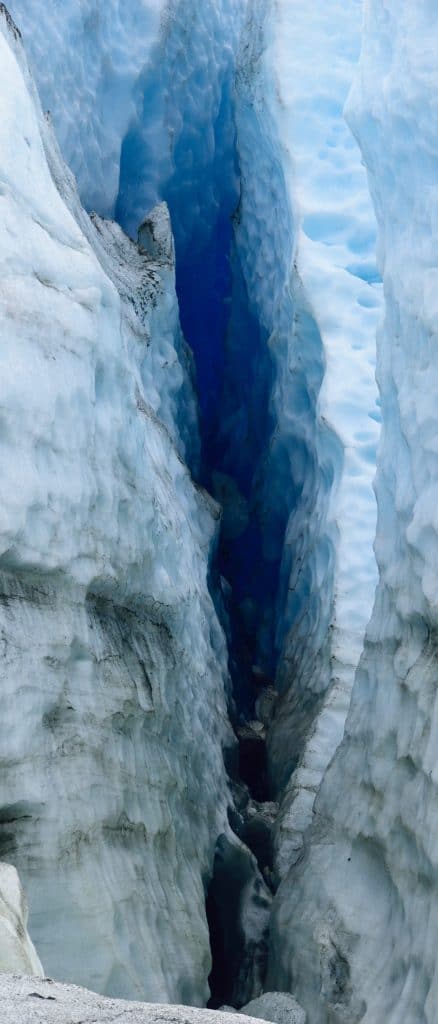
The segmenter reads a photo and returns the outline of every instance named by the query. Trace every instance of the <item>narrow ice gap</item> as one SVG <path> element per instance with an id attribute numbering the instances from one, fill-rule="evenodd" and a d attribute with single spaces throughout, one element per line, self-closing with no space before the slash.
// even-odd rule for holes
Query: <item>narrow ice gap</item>
<path id="1" fill-rule="evenodd" d="M 270 890 L 286 881 L 302 837 L 290 842 L 296 792 L 305 789 L 303 765 L 320 728 L 315 771 L 317 782 L 340 739 L 375 582 L 375 565 L 371 547 L 375 512 L 370 486 L 378 426 L 370 342 L 380 302 L 379 279 L 372 258 L 374 233 L 361 209 L 342 215 L 330 154 L 341 160 L 355 145 L 340 121 L 344 96 L 327 99 L 325 137 L 318 151 L 321 116 L 320 97 L 300 114 L 301 96 L 289 95 L 305 75 L 293 40 L 281 39 L 281 18 L 275 50 L 280 63 L 292 52 L 297 66 L 284 77 L 285 92 L 278 104 L 278 81 L 265 59 L 266 42 L 272 35 L 271 7 L 254 0 L 249 5 L 213 4 L 208 32 L 201 13 L 180 0 L 137 78 L 129 100 L 130 117 L 114 104 L 114 129 L 123 124 L 120 166 L 107 156 L 113 188 L 91 189 L 86 157 L 77 169 L 84 172 L 86 206 L 112 214 L 132 239 L 148 210 L 160 199 L 169 205 L 176 249 L 176 282 L 183 331 L 195 357 L 202 432 L 201 464 L 193 454 L 192 473 L 222 505 L 222 527 L 209 585 L 227 639 L 234 698 L 228 709 L 240 740 L 240 764 L 229 767 L 237 809 L 232 825 L 255 854 Z M 208 898 L 216 906 L 224 889 L 221 853 L 233 882 L 246 877 L 248 864 L 219 849 Z M 326 159 L 334 210 L 312 209 L 322 201 L 312 177 L 316 151 Z M 352 380 L 368 360 L 365 400 L 344 393 L 342 372 Z M 250 788 L 252 820 L 237 806 L 241 780 Z M 283 796 L 281 812 L 274 829 L 274 811 L 258 809 Z M 114 97 L 108 82 L 102 96 L 106 122 Z M 304 811 L 302 833 L 310 820 L 316 784 Z M 237 948 L 241 939 L 237 921 L 229 923 Z M 347 163 L 345 170 L 357 175 L 359 155 Z M 332 54 L 322 52 L 324 74 L 328 76 Z M 359 30 L 353 17 L 346 27 L 353 35 Z M 361 586 L 361 608 L 354 592 Z"/>
<path id="2" fill-rule="evenodd" d="M 268 449 L 275 422 L 270 403 L 274 369 L 268 346 L 270 326 L 261 321 L 256 297 L 249 294 L 245 275 L 249 240 L 238 238 L 242 199 L 242 184 L 236 120 L 236 67 L 242 25 L 235 16 L 233 27 L 235 37 L 227 51 L 218 46 L 218 59 L 203 63 L 203 48 L 212 46 L 197 18 L 182 61 L 180 25 L 186 7 L 183 3 L 166 40 L 166 58 L 158 51 L 156 67 L 152 59 L 146 79 L 141 83 L 141 107 L 138 118 L 123 142 L 116 216 L 128 233 L 134 233 L 142 211 L 158 198 L 168 201 L 176 244 L 176 278 L 182 327 L 195 358 L 202 433 L 201 481 L 223 507 L 223 519 L 213 591 L 230 639 L 230 661 L 238 719 L 254 716 L 254 702 L 261 685 L 274 682 L 277 657 L 275 646 L 275 608 L 287 512 L 285 499 L 278 496 L 278 509 L 267 505 L 263 490 Z M 166 178 L 157 185 L 158 194 L 151 192 L 147 170 L 151 163 L 149 127 L 154 118 L 158 80 L 167 97 L 168 129 L 173 136 L 172 164 Z M 194 119 L 194 105 L 200 96 L 200 106 Z M 163 63 L 168 76 L 163 82 Z"/>

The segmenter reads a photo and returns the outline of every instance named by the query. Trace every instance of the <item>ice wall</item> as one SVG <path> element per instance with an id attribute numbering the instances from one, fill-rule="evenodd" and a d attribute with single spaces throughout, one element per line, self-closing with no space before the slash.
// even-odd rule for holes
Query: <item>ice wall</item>
<path id="1" fill-rule="evenodd" d="M 299 852 L 321 777 L 341 738 L 354 675 L 373 601 L 377 572 L 372 548 L 375 525 L 375 502 L 372 485 L 380 417 L 375 380 L 375 331 L 381 305 L 381 285 L 375 262 L 375 221 L 359 150 L 343 118 L 343 106 L 349 90 L 360 45 L 361 3 L 340 4 L 334 0 L 315 9 L 309 5 L 281 3 L 271 6 L 255 2 L 249 5 L 237 78 L 236 123 L 242 195 L 235 227 L 236 248 L 253 313 L 265 333 L 267 355 L 257 363 L 261 375 L 271 363 L 270 412 L 273 432 L 258 489 L 264 523 L 263 548 L 267 557 L 280 562 L 276 609 L 279 702 L 269 739 L 271 780 L 277 791 L 286 785 L 276 836 L 278 878 L 284 876 Z M 253 411 L 260 407 L 256 385 L 253 390 Z"/>
<path id="2" fill-rule="evenodd" d="M 437 894 L 436 677 L 437 585 L 436 478 L 437 303 L 436 282 L 438 135 L 436 115 L 438 20 L 434 4 L 372 0 L 367 5 L 360 68 L 348 108 L 348 117 L 360 141 L 379 223 L 379 262 L 383 272 L 386 306 L 385 322 L 378 339 L 378 376 L 382 402 L 383 428 L 377 475 L 378 522 L 376 548 L 380 577 L 375 606 L 355 684 L 346 735 L 323 784 L 305 856 L 293 874 L 293 886 L 280 899 L 273 932 L 272 974 L 277 985 L 294 985 L 314 1024 L 342 1022 L 433 1024 L 438 1014 L 438 980 L 436 961 L 438 914 Z"/>
<path id="3" fill-rule="evenodd" d="M 17 872 L 13 866 L 2 862 L 0 866 L 0 973 L 9 972 L 17 974 L 30 974 L 43 977 L 44 973 L 43 969 L 27 930 L 27 923 L 28 913 L 26 899 Z"/>
<path id="4" fill-rule="evenodd" d="M 247 302 L 232 259 L 233 216 L 239 203 L 240 184 L 235 127 L 235 70 L 247 3 L 240 0 L 207 0 L 199 5 L 190 0 L 177 0 L 164 6 L 160 16 L 129 15 L 127 25 L 118 30 L 124 14 L 117 2 L 92 20 L 88 5 L 64 5 L 53 12 L 38 10 L 39 4 L 25 5 L 16 0 L 12 9 L 22 27 L 44 103 L 52 110 L 63 152 L 78 178 L 82 199 L 88 209 L 114 212 L 118 221 L 133 235 L 142 213 L 160 198 L 168 201 L 175 238 L 177 286 L 182 325 L 195 356 L 202 422 L 203 482 L 230 511 L 232 539 L 227 535 L 221 549 L 220 572 L 231 580 L 235 596 L 233 610 L 255 589 L 258 601 L 265 586 L 272 604 L 274 586 L 262 572 L 255 588 L 250 577 L 261 553 L 258 527 L 242 541 L 241 536 L 252 510 L 247 510 L 255 464 L 267 438 L 266 414 L 269 374 L 254 389 L 255 375 L 251 373 L 259 326 L 247 309 Z M 228 358 L 225 344 L 233 298 L 235 307 L 244 305 L 243 312 L 234 316 L 233 333 L 238 352 L 236 361 Z M 109 150 L 119 159 L 117 197 L 107 201 L 109 171 L 114 178 Z M 255 428 L 245 432 L 244 396 L 252 389 Z M 93 94 L 96 106 L 90 110 L 90 122 L 99 117 L 98 146 L 90 136 L 86 118 Z M 82 114 L 71 127 L 71 102 Z M 225 440 L 220 434 L 225 420 L 232 422 Z M 131 53 L 130 31 L 137 37 Z M 116 117 L 111 114 L 116 90 Z M 237 667 L 234 678 L 242 679 L 242 671 Z M 250 667 L 254 659 L 252 651 L 247 658 Z"/>
<path id="5" fill-rule="evenodd" d="M 235 132 L 233 116 L 233 94 L 235 63 L 246 0 L 203 0 L 202 4 L 187 0 L 174 0 L 166 7 L 167 15 L 156 45 L 151 51 L 140 80 L 141 99 L 122 144 L 119 191 L 116 209 L 117 220 L 130 232 L 135 225 L 139 211 L 146 202 L 156 201 L 153 191 L 168 201 L 175 236 L 177 263 L 177 288 L 183 329 L 195 354 L 206 460 L 209 461 L 209 441 L 214 428 L 221 388 L 224 362 L 224 339 L 229 312 L 227 302 L 231 289 L 229 257 L 232 215 L 238 202 L 239 183 L 235 157 Z"/>
<path id="6" fill-rule="evenodd" d="M 77 174 L 83 202 L 102 214 L 113 213 L 132 236 L 151 202 L 167 199 L 175 232 L 177 289 L 183 326 L 195 352 L 204 428 L 204 470 L 224 507 L 219 569 L 229 576 L 251 645 L 238 651 L 238 671 L 246 660 L 258 687 L 276 679 L 279 695 L 269 741 L 271 786 L 284 794 L 276 838 L 279 915 L 288 913 L 291 881 L 287 876 L 300 851 L 321 777 L 340 740 L 377 577 L 372 549 L 376 510 L 371 486 L 380 416 L 374 380 L 374 339 L 382 292 L 374 259 L 374 220 L 359 152 L 341 116 L 359 49 L 360 0 L 319 4 L 230 0 L 126 5 L 63 4 L 41 9 L 39 0 L 13 0 L 12 11 L 22 24 L 45 105 L 51 109 L 64 154 Z M 170 811 L 158 833 L 187 852 L 188 874 L 168 893 L 170 873 L 156 881 L 157 863 L 171 865 L 173 857 L 150 860 L 154 901 L 163 885 L 165 912 L 154 929 L 140 917 L 131 985 L 139 987 L 138 949 L 147 948 L 160 992 L 190 1001 L 205 996 L 206 942 L 200 879 L 206 883 L 227 800 L 219 745 L 228 735 L 224 716 L 225 648 L 206 588 L 216 506 L 192 484 L 174 449 L 197 468 L 199 455 L 188 359 L 178 324 L 172 264 L 153 266 L 116 225 L 85 217 L 51 143 L 46 146 L 50 169 L 113 290 L 104 305 L 105 329 L 95 328 L 99 338 L 127 336 L 128 365 L 106 348 L 97 359 L 95 394 L 113 416 L 96 414 L 79 394 L 67 441 L 54 448 L 62 463 L 76 466 L 78 497 L 69 498 L 75 472 L 49 502 L 45 491 L 29 521 L 25 541 L 48 579 L 55 648 L 65 606 L 81 610 L 66 626 L 75 677 L 104 680 L 113 658 L 123 665 L 137 646 L 137 619 L 125 622 L 123 609 L 139 611 L 158 632 L 148 678 L 161 679 L 158 711 L 145 708 L 156 744 L 149 791 L 165 792 Z M 113 682 L 104 691 L 110 703 L 102 727 L 86 717 L 89 741 L 106 751 L 105 772 L 119 794 L 119 767 L 135 732 L 133 766 L 120 801 L 106 811 L 113 834 L 126 804 L 141 803 L 137 824 L 149 814 L 136 744 L 147 743 L 136 716 L 107 736 L 107 726 L 122 701 L 123 686 L 111 700 Z M 131 954 L 121 906 L 137 907 L 134 881 L 116 906 L 102 895 L 101 947 L 106 949 L 97 984 L 119 991 Z M 189 744 L 189 732 L 212 735 L 213 770 L 206 776 L 204 757 Z M 164 961 L 173 917 L 189 928 L 189 941 Z M 35 487 L 57 463 L 52 454 L 35 456 L 32 439 L 28 465 L 36 466 Z M 147 418 L 151 451 L 135 429 L 139 414 Z M 142 639 L 130 673 L 138 683 L 138 660 L 149 666 Z M 110 914 L 118 944 L 114 957 L 107 940 Z M 35 563 L 10 547 L 26 574 Z M 202 819 L 186 833 L 196 806 L 206 808 Z M 139 387 L 134 393 L 119 386 L 131 373 Z M 62 391 L 51 417 L 63 416 L 66 399 Z M 64 884 L 60 897 L 60 919 L 71 899 Z M 134 503 L 134 515 L 123 488 L 127 471 Z M 101 857 L 100 846 L 90 852 L 89 872 Z M 77 953 L 77 921 L 72 921 L 73 955 Z M 71 528 L 73 498 L 79 547 Z M 80 712 L 89 716 L 87 688 Z M 61 384 L 46 386 L 47 402 Z M 84 467 L 93 498 L 83 489 Z M 48 535 L 46 504 L 53 514 Z M 66 312 L 62 330 L 72 331 Z M 31 438 L 35 414 L 30 402 Z"/>
<path id="7" fill-rule="evenodd" d="M 357 148 L 341 116 L 359 46 L 361 0 L 350 0 L 347 7 L 333 0 L 316 11 L 303 4 L 272 4 L 178 0 L 170 4 L 143 2 L 125 13 L 117 0 L 102 7 L 65 4 L 44 15 L 38 1 L 13 0 L 12 10 L 22 25 L 44 103 L 52 110 L 64 155 L 77 175 L 83 202 L 102 213 L 113 212 L 132 235 L 141 215 L 157 198 L 167 198 L 175 231 L 178 293 L 183 327 L 196 355 L 208 483 L 225 505 L 238 507 L 222 550 L 221 571 L 231 578 L 244 633 L 259 637 L 247 656 L 271 678 L 280 652 L 285 656 L 279 682 L 283 695 L 272 752 L 273 777 L 283 784 L 295 763 L 311 718 L 333 680 L 340 676 L 330 750 L 340 738 L 351 679 L 371 605 L 375 571 L 371 548 L 375 517 L 371 488 L 378 419 L 373 373 L 374 332 L 379 296 L 373 255 L 374 225 Z M 293 751 L 289 739 L 292 716 L 297 740 Z M 257 580 L 250 565 L 262 564 Z"/>
<path id="8" fill-rule="evenodd" d="M 12 0 L 7 7 L 23 34 L 25 47 L 35 76 L 44 110 L 50 110 L 63 156 L 77 178 L 81 198 L 88 210 L 95 209 L 101 216 L 113 215 L 119 189 L 121 146 L 132 120 L 136 118 L 142 94 L 140 81 L 143 70 L 160 36 L 169 22 L 166 0 L 142 0 L 134 4 L 124 4 L 119 0 L 97 3 L 93 0 L 42 5 L 40 0 Z M 161 137 L 157 142 L 154 174 L 159 174 Z M 156 200 L 156 195 L 149 196 L 147 204 L 140 209 L 140 217 Z"/>
<path id="9" fill-rule="evenodd" d="M 50 110 L 64 158 L 76 176 L 82 200 L 87 209 L 114 216 L 133 237 L 145 210 L 165 198 L 170 208 L 177 252 L 177 286 L 183 328 L 196 354 L 205 432 L 211 430 L 212 408 L 217 399 L 223 367 L 223 340 L 228 313 L 224 299 L 231 289 L 228 256 L 232 214 L 238 200 L 238 179 L 234 161 L 234 135 L 231 111 L 235 58 L 246 0 L 205 0 L 199 5 L 190 0 L 145 0 L 128 6 L 119 0 L 99 5 L 91 1 L 67 3 L 42 10 L 40 0 L 13 0 L 9 9 L 21 27 L 44 107 Z"/>
<path id="10" fill-rule="evenodd" d="M 16 30 L 2 7 L 0 14 L 0 329 L 3 340 L 0 378 L 2 499 L 0 529 L 2 723 L 1 727 L 0 854 L 18 867 L 30 902 L 30 930 L 48 973 L 112 993 L 196 1003 L 207 1001 L 210 954 L 204 901 L 218 835 L 227 832 L 227 790 L 221 747 L 231 742 L 225 707 L 226 648 L 207 588 L 210 554 L 217 528 L 218 508 L 201 488 L 194 485 L 182 457 L 187 448 L 177 424 L 190 425 L 190 444 L 196 435 L 196 412 L 178 320 L 171 238 L 153 260 L 125 236 L 118 225 L 87 216 L 79 205 L 73 180 L 62 163 L 49 124 L 43 119 Z M 155 215 L 166 232 L 163 208 Z"/>

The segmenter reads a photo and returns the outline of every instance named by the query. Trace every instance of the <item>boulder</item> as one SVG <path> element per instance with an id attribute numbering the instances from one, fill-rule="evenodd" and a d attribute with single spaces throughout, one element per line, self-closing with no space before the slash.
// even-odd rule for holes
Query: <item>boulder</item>
<path id="1" fill-rule="evenodd" d="M 239 1012 L 248 1016 L 259 1018 L 279 1024 L 306 1024 L 307 1016 L 304 1010 L 291 994 L 283 992 L 268 992 L 246 1004 Z"/>

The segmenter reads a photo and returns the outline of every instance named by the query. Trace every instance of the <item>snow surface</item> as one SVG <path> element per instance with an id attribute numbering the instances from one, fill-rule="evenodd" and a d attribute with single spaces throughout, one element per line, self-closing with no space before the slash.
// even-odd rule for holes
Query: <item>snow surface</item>
<path id="1" fill-rule="evenodd" d="M 254 935 L 249 889 L 253 878 L 263 887 L 254 859 L 231 834 L 227 821 L 228 792 L 221 749 L 233 742 L 226 715 L 227 664 L 225 643 L 206 582 L 220 513 L 216 505 L 191 478 L 182 456 L 196 437 L 196 410 L 178 318 L 171 245 L 154 263 L 112 222 L 89 218 L 80 207 L 73 180 L 62 163 L 49 123 L 43 119 L 17 34 L 2 9 L 0 16 L 0 329 L 3 339 L 0 380 L 2 497 L 0 535 L 2 687 L 3 691 L 0 850 L 17 865 L 29 898 L 31 932 L 47 970 L 59 977 L 82 980 L 108 992 L 200 1003 L 207 1001 L 210 955 L 204 892 L 211 875 L 216 841 L 224 832 L 247 859 L 247 915 Z M 186 446 L 178 423 L 182 422 L 190 438 Z M 247 998 L 254 994 L 249 973 Z"/>
<path id="2" fill-rule="evenodd" d="M 377 476 L 378 524 L 376 546 L 380 579 L 364 653 L 356 678 L 345 738 L 323 783 L 305 853 L 288 889 L 280 888 L 274 921 L 271 983 L 288 987 L 292 982 L 313 1023 L 340 1022 L 434 1024 L 438 1014 L 438 974 L 436 964 L 438 925 L 437 880 L 437 699 L 436 695 L 437 563 L 436 483 L 438 470 L 436 393 L 438 388 L 436 346 L 438 323 L 436 271 L 438 191 L 437 65 L 438 15 L 434 4 L 394 0 L 368 0 L 360 68 L 348 106 L 348 117 L 361 143 L 379 224 L 378 258 L 383 273 L 386 309 L 385 324 L 378 337 L 378 368 L 383 424 Z"/>

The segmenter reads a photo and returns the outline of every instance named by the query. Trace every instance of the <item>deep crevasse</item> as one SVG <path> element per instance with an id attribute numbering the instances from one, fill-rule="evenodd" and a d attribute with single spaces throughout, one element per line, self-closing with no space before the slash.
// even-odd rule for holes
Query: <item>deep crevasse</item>
<path id="1" fill-rule="evenodd" d="M 248 902 L 254 886 L 264 889 L 254 859 L 232 834 L 227 821 L 228 792 L 222 752 L 234 742 L 226 715 L 227 666 L 225 641 L 206 585 L 220 512 L 205 491 L 194 485 L 182 457 L 196 442 L 196 411 L 179 323 L 175 291 L 172 237 L 164 209 L 155 212 L 149 230 L 161 232 L 163 242 L 151 259 L 112 222 L 89 218 L 81 208 L 73 182 L 61 160 L 49 124 L 43 119 L 15 28 L 0 11 L 2 284 L 1 324 L 7 343 L 2 354 L 2 440 L 1 601 L 2 679 L 6 703 L 2 729 L 1 856 L 17 865 L 31 901 L 30 927 L 47 971 L 109 992 L 199 1004 L 207 1002 L 210 952 L 204 901 L 218 837 L 224 834 L 245 865 Z M 202 739 L 208 735 L 207 773 Z M 253 995 L 250 969 L 245 994 Z"/>
<path id="2" fill-rule="evenodd" d="M 198 357 L 198 380 L 221 412 L 216 380 L 224 371 L 228 421 L 208 427 L 222 431 L 221 469 L 237 481 L 241 513 L 257 521 L 257 552 L 271 605 L 261 605 L 254 656 L 268 669 L 274 632 L 280 698 L 269 740 L 272 783 L 279 790 L 288 783 L 277 830 L 277 874 L 285 877 L 300 848 L 321 776 L 341 737 L 354 672 L 372 602 L 375 574 L 372 546 L 375 513 L 371 483 L 379 418 L 373 376 L 375 326 L 381 298 L 373 257 L 374 223 L 359 155 L 341 115 L 359 45 L 360 3 L 326 2 L 323 14 L 300 4 L 291 19 L 287 3 L 214 3 L 143 4 L 127 12 L 120 4 L 59 6 L 49 13 L 17 0 L 10 7 L 23 27 L 44 102 L 51 110 L 64 154 L 76 172 L 83 201 L 103 214 L 116 212 L 132 233 L 148 205 L 163 195 L 169 201 L 175 230 L 181 318 Z M 213 846 L 225 820 L 226 790 L 218 731 L 225 740 L 224 693 L 227 685 L 223 639 L 206 590 L 206 557 L 213 529 L 207 510 L 202 533 L 190 551 L 199 568 L 185 565 L 187 525 L 182 526 L 167 563 L 160 538 L 149 558 L 159 578 L 156 591 L 143 574 L 138 585 L 155 601 L 177 603 L 176 634 L 205 636 L 205 647 L 189 652 L 197 667 L 186 666 L 190 685 L 181 710 L 183 743 L 168 776 L 180 773 L 181 757 L 189 760 L 187 783 L 190 795 L 196 769 L 185 746 L 191 732 L 207 737 L 214 768 L 197 800 L 205 816 L 190 841 L 199 851 L 189 885 L 183 881 L 197 953 L 188 945 L 184 962 L 163 966 L 160 948 L 176 949 L 180 932 L 166 907 L 163 915 L 174 938 L 162 938 L 162 922 L 138 922 L 143 948 L 150 950 L 166 998 L 203 999 L 208 959 L 202 887 L 211 871 Z M 178 438 L 189 409 L 193 438 L 195 420 L 171 282 L 161 292 L 166 314 L 151 327 L 150 373 L 141 356 L 142 384 L 148 402 Z M 246 443 L 248 423 L 261 415 L 264 433 L 251 450 L 253 476 L 246 496 L 236 461 L 228 465 L 227 452 Z M 163 601 L 160 586 L 172 589 L 180 558 L 186 587 L 200 574 L 200 599 L 185 605 L 177 591 Z M 117 229 L 102 226 L 105 247 L 116 253 L 136 265 L 139 257 Z M 189 511 L 206 502 L 176 463 L 168 487 L 184 476 Z M 98 969 L 99 986 L 120 987 L 119 968 L 105 962 Z M 234 377 L 243 382 L 249 362 L 251 383 L 240 419 L 239 396 L 229 392 Z M 135 792 L 146 818 L 151 792 L 135 769 Z M 118 624 L 123 661 L 132 657 L 131 627 Z M 164 677 L 163 701 L 180 685 L 181 668 Z M 177 720 L 173 711 L 162 722 L 162 734 L 176 743 Z M 113 402 L 118 390 L 105 391 L 105 359 L 98 380 L 104 399 Z M 161 754 L 156 763 L 156 791 L 166 790 Z M 196 977 L 185 991 L 182 978 L 193 955 Z M 153 460 L 159 477 L 170 455 L 159 448 Z M 268 374 L 273 387 L 260 403 L 257 385 Z M 174 395 L 167 401 L 169 356 L 175 372 Z M 108 893 L 119 877 L 116 860 L 110 860 Z M 165 352 L 154 346 L 169 325 L 171 337 Z M 118 520 L 118 544 L 129 525 L 129 514 Z M 127 757 L 124 749 L 114 748 L 114 768 Z M 108 933 L 118 935 L 126 925 L 114 919 Z M 149 528 L 142 510 L 140 547 Z M 181 812 L 181 840 L 191 813 Z M 221 794 L 217 811 L 211 820 L 213 794 Z M 209 297 L 213 304 L 213 325 L 206 320 Z M 130 845 L 122 838 L 124 863 Z M 221 478 L 217 490 L 230 494 Z M 245 454 L 241 477 L 249 470 Z M 173 533 L 173 512 L 166 529 Z M 134 986 L 143 967 L 138 962 Z"/>
<path id="3" fill-rule="evenodd" d="M 288 607 L 278 644 L 292 621 L 292 672 L 305 675 L 303 689 L 324 672 L 308 663 L 324 644 L 330 612 L 312 607 L 310 576 L 333 590 L 333 548 L 340 547 L 337 621 L 340 638 L 348 633 L 348 647 L 356 659 L 376 577 L 371 552 L 374 501 L 370 489 L 379 416 L 373 380 L 374 330 L 379 302 L 373 258 L 374 227 L 363 173 L 355 144 L 342 120 L 342 111 L 359 47 L 361 3 L 353 0 L 345 12 L 334 0 L 320 14 L 298 6 L 291 19 L 287 4 L 247 5 L 231 0 L 194 9 L 188 0 L 170 5 L 144 3 L 126 15 L 114 2 L 101 8 L 58 6 L 45 26 L 36 0 L 29 5 L 11 4 L 23 26 L 44 102 L 52 111 L 64 154 L 75 170 L 84 202 L 104 214 L 116 209 L 131 232 L 146 208 L 164 192 L 172 210 L 179 263 L 187 263 L 187 251 L 194 246 L 197 256 L 187 268 L 189 291 L 202 295 L 207 249 L 218 248 L 223 223 L 230 219 L 243 182 L 236 228 L 237 251 L 254 317 L 268 338 L 277 378 L 271 406 L 279 440 L 275 471 L 268 476 L 284 521 L 298 507 L 290 522 L 288 550 L 293 549 L 293 568 L 285 559 L 283 592 L 289 590 Z M 204 311 L 189 340 L 215 352 L 219 347 Z M 327 512 L 327 496 L 340 476 L 344 447 L 346 465 L 338 505 Z M 242 68 L 234 101 L 232 75 L 235 64 Z M 90 116 L 72 120 L 72 111 L 90 106 Z M 233 113 L 236 120 L 238 167 L 234 166 Z M 106 184 L 95 197 L 91 184 L 105 175 Z M 311 689 L 320 695 L 329 680 L 312 682 Z M 335 535 L 338 515 L 349 527 Z M 362 588 L 361 609 L 354 597 L 358 583 Z M 311 520 L 309 538 L 302 538 L 306 518 Z M 308 56 L 318 50 L 318 71 Z M 300 304 L 303 327 L 293 318 Z M 231 289 L 229 282 L 219 294 L 225 300 Z M 116 186 L 112 167 L 121 162 Z M 288 580 L 298 570 L 302 583 Z M 208 280 L 210 299 L 216 293 Z M 297 250 L 299 262 L 291 272 Z M 243 353 L 249 363 L 251 348 Z"/>

